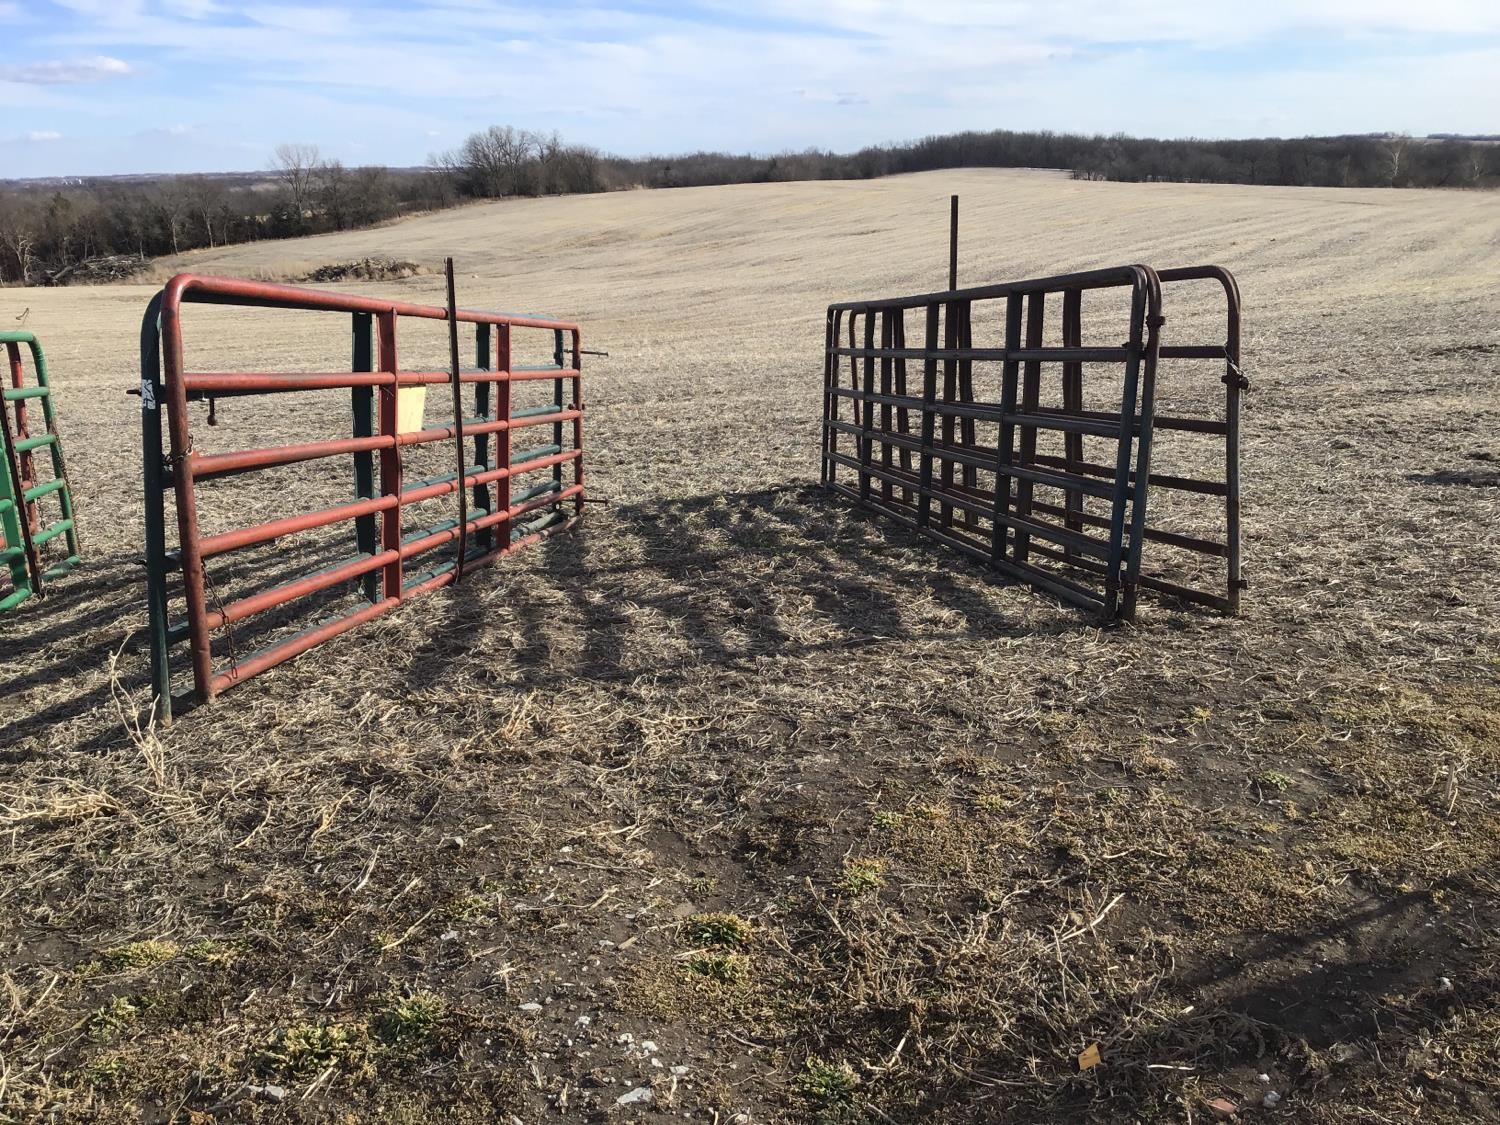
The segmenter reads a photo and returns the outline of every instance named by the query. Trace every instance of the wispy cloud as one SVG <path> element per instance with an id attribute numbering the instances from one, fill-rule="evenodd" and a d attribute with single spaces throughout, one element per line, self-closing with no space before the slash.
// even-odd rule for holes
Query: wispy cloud
<path id="1" fill-rule="evenodd" d="M 16 65 L 0 65 L 0 81 L 32 85 L 76 85 L 129 76 L 133 70 L 125 61 L 106 55 L 98 55 L 93 57 Z"/>
<path id="2" fill-rule="evenodd" d="M 47 130 L 28 131 L 24 138 L 28 143 L 41 144 L 60 141 L 64 136 L 59 132 Z"/>

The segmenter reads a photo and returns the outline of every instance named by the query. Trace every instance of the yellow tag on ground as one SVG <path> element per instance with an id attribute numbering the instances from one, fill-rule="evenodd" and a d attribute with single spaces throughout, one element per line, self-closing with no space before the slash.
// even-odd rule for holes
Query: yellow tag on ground
<path id="1" fill-rule="evenodd" d="M 1100 1065 L 1102 1061 L 1099 1047 L 1097 1043 L 1088 1046 L 1078 1057 L 1078 1064 L 1081 1071 L 1086 1071 Z"/>

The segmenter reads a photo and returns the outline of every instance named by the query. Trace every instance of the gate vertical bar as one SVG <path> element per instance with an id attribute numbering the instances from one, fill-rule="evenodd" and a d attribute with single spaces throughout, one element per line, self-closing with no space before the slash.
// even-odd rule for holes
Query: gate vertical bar
<path id="1" fill-rule="evenodd" d="M 374 324 L 370 313 L 352 313 L 352 372 L 369 372 L 374 370 Z M 373 437 L 376 432 L 375 387 L 358 386 L 351 389 L 351 401 L 353 413 L 353 436 L 357 438 Z M 355 494 L 358 499 L 371 499 L 376 495 L 374 454 L 368 450 L 353 454 L 355 477 Z M 355 519 L 357 547 L 360 553 L 374 556 L 380 548 L 376 515 L 370 514 Z M 372 602 L 380 600 L 379 577 L 372 571 L 361 578 L 365 598 Z"/>
<path id="2" fill-rule="evenodd" d="M 1106 619 L 1112 619 L 1118 615 L 1124 556 L 1127 549 L 1139 560 L 1140 544 L 1137 539 L 1126 545 L 1126 511 L 1129 500 L 1129 473 L 1133 449 L 1146 309 L 1146 279 L 1143 272 L 1133 284 L 1127 361 L 1121 399 L 1120 427 L 1117 437 L 1117 461 L 1111 503 L 1109 547 L 1103 611 Z"/>
<path id="3" fill-rule="evenodd" d="M 955 302 L 954 309 L 957 320 L 955 332 L 955 344 L 960 349 L 972 348 L 972 303 L 967 300 Z M 973 359 L 960 359 L 958 363 L 959 398 L 966 404 L 972 404 L 974 400 L 973 373 Z M 964 417 L 959 420 L 961 445 L 972 452 L 977 449 L 976 423 L 973 417 Z M 978 470 L 973 464 L 964 463 L 962 476 L 964 485 L 971 492 L 977 491 L 978 481 Z M 965 509 L 963 513 L 963 522 L 971 529 L 977 527 L 977 518 L 971 510 Z"/>
<path id="4" fill-rule="evenodd" d="M 380 434 L 391 439 L 390 445 L 380 450 L 380 487 L 382 496 L 395 497 L 397 502 L 381 512 L 381 549 L 396 554 L 383 569 L 383 599 L 400 599 L 403 592 L 403 562 L 400 556 L 402 532 L 402 515 L 400 502 L 403 486 L 400 450 L 396 440 L 398 433 L 398 360 L 395 312 L 380 313 L 377 318 L 378 353 L 378 370 L 389 375 L 389 382 L 380 387 L 378 420 Z"/>
<path id="5" fill-rule="evenodd" d="M 1082 289 L 1070 288 L 1064 292 L 1062 320 L 1062 345 L 1065 349 L 1082 347 Z M 1068 360 L 1062 366 L 1062 386 L 1063 408 L 1066 413 L 1079 414 L 1083 411 L 1083 363 Z M 1068 431 L 1064 436 L 1065 471 L 1080 475 L 1084 452 L 1084 434 Z M 1085 496 L 1077 490 L 1068 489 L 1064 499 L 1066 528 L 1076 533 L 1082 531 Z M 1064 553 L 1067 561 L 1075 561 L 1079 557 L 1069 546 Z"/>
<path id="6" fill-rule="evenodd" d="M 1026 310 L 1025 347 L 1029 349 L 1041 349 L 1044 339 L 1045 293 L 1035 292 L 1027 296 Z M 1024 362 L 1020 406 L 1021 412 L 1029 416 L 1034 415 L 1039 405 L 1041 369 L 1041 361 L 1030 359 Z M 1035 464 L 1037 445 L 1037 427 L 1033 421 L 1022 426 L 1019 438 L 1019 461 L 1028 466 Z M 1031 518 L 1034 484 L 1031 480 L 1020 479 L 1017 483 L 1015 514 L 1021 518 Z M 1018 528 L 1015 534 L 1015 559 L 1019 562 L 1029 561 L 1030 535 Z"/>
<path id="7" fill-rule="evenodd" d="M 172 486 L 176 492 L 180 556 L 189 624 L 190 647 L 196 697 L 201 702 L 208 702 L 213 694 L 211 643 L 207 621 L 204 565 L 200 549 L 194 474 L 194 460 L 189 425 L 184 353 L 182 342 L 180 308 L 175 301 L 164 302 L 161 317 L 161 336 L 166 379 L 164 388 L 169 397 L 168 422 L 169 462 Z"/>
<path id="8" fill-rule="evenodd" d="M 496 384 L 496 420 L 507 422 L 511 421 L 513 397 L 510 377 L 513 365 L 512 330 L 509 325 L 499 325 L 498 330 L 497 372 L 505 378 Z M 498 467 L 509 467 L 512 459 L 512 434 L 508 427 L 496 433 L 496 459 Z M 496 510 L 508 513 L 512 503 L 512 484 L 510 476 L 506 474 L 496 484 Z M 512 539 L 512 518 L 508 515 L 497 524 L 496 535 L 501 549 L 509 549 Z"/>
<path id="9" fill-rule="evenodd" d="M 893 497 L 893 487 L 891 481 L 892 457 L 892 445 L 888 439 L 881 443 L 881 466 L 885 474 L 881 480 L 882 501 L 889 506 Z M 880 358 L 880 392 L 888 400 L 893 390 L 893 359 L 887 354 Z M 887 351 L 893 347 L 895 310 L 882 310 L 881 323 L 881 348 Z M 889 401 L 883 401 L 880 406 L 881 428 L 882 435 L 888 438 L 892 429 L 892 408 Z"/>
<path id="10" fill-rule="evenodd" d="M 447 331 L 449 346 L 450 399 L 453 413 L 455 476 L 455 495 L 458 507 L 458 536 L 452 581 L 456 586 L 464 577 L 468 547 L 469 529 L 468 524 L 472 501 L 470 492 L 465 483 L 468 458 L 465 446 L 464 403 L 462 390 L 458 310 L 453 260 L 450 256 L 446 261 Z"/>
<path id="11" fill-rule="evenodd" d="M 831 482 L 831 467 L 830 456 L 834 451 L 832 437 L 834 432 L 831 424 L 836 418 L 835 371 L 837 367 L 837 359 L 834 350 L 837 345 L 837 319 L 840 314 L 830 311 L 825 319 L 825 345 L 823 423 L 821 438 L 822 453 L 820 467 L 820 482 L 826 488 Z"/>
<path id="12" fill-rule="evenodd" d="M 861 416 L 861 435 L 859 456 L 860 468 L 858 489 L 861 501 L 868 503 L 871 486 L 870 470 L 873 456 L 873 430 L 876 405 L 873 400 L 875 361 L 873 356 L 876 315 L 872 312 L 866 315 L 864 323 L 864 346 L 866 353 L 863 364 L 863 395 Z"/>
<path id="13" fill-rule="evenodd" d="M 571 405 L 576 414 L 573 423 L 574 448 L 581 451 L 583 447 L 583 415 L 585 407 L 581 371 L 582 363 L 581 330 L 573 329 L 572 334 L 572 369 L 578 373 L 573 379 L 573 396 Z M 574 501 L 575 517 L 581 517 L 586 507 L 583 489 L 585 482 L 585 468 L 581 454 L 573 461 L 574 483 L 579 489 Z"/>
<path id="14" fill-rule="evenodd" d="M 560 371 L 564 369 L 565 359 L 563 333 L 559 330 L 554 332 L 554 363 Z M 563 408 L 569 400 L 565 395 L 563 378 L 559 376 L 554 382 L 554 403 Z M 552 444 L 561 449 L 563 442 L 563 423 L 559 421 L 552 425 Z M 559 463 L 553 466 L 552 474 L 558 493 L 562 491 L 563 465 Z"/>
<path id="15" fill-rule="evenodd" d="M 1121 616 L 1127 620 L 1134 620 L 1147 508 L 1154 416 L 1154 389 L 1160 329 L 1162 325 L 1160 284 L 1154 272 L 1146 270 L 1148 284 L 1145 323 L 1145 340 L 1141 343 L 1139 362 L 1139 404 L 1136 417 L 1136 453 L 1135 480 L 1128 548 L 1124 566 Z"/>
<path id="16" fill-rule="evenodd" d="M 937 356 L 939 333 L 939 306 L 935 303 L 927 305 L 923 380 L 923 402 L 919 470 L 918 527 L 926 528 L 931 522 L 933 467 L 932 463 L 934 438 L 937 372 Z"/>
<path id="17" fill-rule="evenodd" d="M 906 309 L 893 309 L 894 325 L 892 345 L 896 350 L 905 350 L 906 344 L 905 323 Z M 908 396 L 907 359 L 904 355 L 895 361 L 895 392 L 904 398 Z M 902 435 L 910 436 L 910 411 L 904 406 L 897 409 L 897 428 Z M 911 450 L 904 444 L 900 447 L 899 458 L 903 472 L 909 477 L 912 473 Z M 911 503 L 915 496 L 909 487 L 904 487 L 902 493 L 904 503 Z"/>
<path id="18" fill-rule="evenodd" d="M 950 351 L 957 347 L 957 300 L 942 303 L 944 349 Z M 943 401 L 945 405 L 953 405 L 957 399 L 957 364 L 950 354 L 943 360 Z M 950 413 L 945 412 L 942 416 L 942 444 L 950 449 L 955 444 L 956 428 L 956 418 Z M 955 463 L 950 457 L 942 459 L 941 478 L 942 489 L 945 493 L 952 491 Z M 945 528 L 951 527 L 953 518 L 953 507 L 945 502 L 940 508 L 940 525 Z"/>
<path id="19" fill-rule="evenodd" d="M 1023 295 L 1012 292 L 1007 298 L 1005 345 L 1007 357 L 1002 363 L 1001 414 L 997 444 L 997 468 L 995 486 L 991 554 L 992 561 L 998 563 L 1005 560 L 1007 533 L 1006 523 L 1010 506 L 1011 475 L 1008 471 L 1014 460 L 1015 426 L 1011 419 L 1016 407 L 1019 362 L 1013 357 L 1021 343 L 1023 307 Z"/>
<path id="20" fill-rule="evenodd" d="M 482 371 L 493 371 L 494 344 L 490 324 L 478 324 L 476 328 L 476 366 Z M 485 421 L 491 421 L 493 382 L 482 380 L 475 384 L 475 416 Z M 489 434 L 481 433 L 474 438 L 474 462 L 483 474 L 491 468 Z M 490 486 L 484 482 L 475 486 L 473 499 L 475 508 L 488 514 L 492 511 Z M 495 540 L 493 526 L 485 526 L 476 533 L 476 543 L 483 553 L 493 550 Z"/>
<path id="21" fill-rule="evenodd" d="M 165 541 L 165 515 L 166 487 L 163 480 L 161 348 L 160 343 L 160 313 L 162 297 L 158 292 L 149 303 L 141 327 L 141 387 L 144 517 L 151 682 L 157 716 L 166 724 L 172 721 L 172 706 L 168 649 L 168 622 L 167 565 Z"/>
<path id="22" fill-rule="evenodd" d="M 1230 615 L 1239 614 L 1240 594 L 1244 584 L 1241 569 L 1241 488 L 1239 462 L 1241 415 L 1241 399 L 1246 383 L 1240 364 L 1241 354 L 1241 299 L 1237 283 L 1226 271 L 1221 279 L 1225 288 L 1228 304 L 1226 350 L 1226 370 L 1223 378 L 1226 385 L 1226 537 L 1228 549 L 1228 573 L 1227 608 Z"/>

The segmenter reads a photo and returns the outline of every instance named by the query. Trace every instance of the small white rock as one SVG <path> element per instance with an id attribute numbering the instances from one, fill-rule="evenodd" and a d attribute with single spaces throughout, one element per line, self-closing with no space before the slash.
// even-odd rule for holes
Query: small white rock
<path id="1" fill-rule="evenodd" d="M 576 1026 L 587 1027 L 591 1025 L 591 1017 L 586 1015 L 580 1015 L 575 1021 Z"/>
<path id="2" fill-rule="evenodd" d="M 651 1104 L 654 1099 L 654 1093 L 651 1086 L 640 1086 L 631 1090 L 617 1098 L 615 1103 L 618 1107 L 636 1104 Z"/>
<path id="3" fill-rule="evenodd" d="M 1275 1108 L 1281 1099 L 1281 1095 L 1274 1090 L 1267 1093 L 1264 1097 L 1262 1103 L 1265 1108 L 1270 1109 Z"/>
<path id="4" fill-rule="evenodd" d="M 524 1012 L 537 1013 L 543 1011 L 543 1005 L 537 1002 L 528 1002 L 520 1005 L 518 1009 Z"/>
<path id="5" fill-rule="evenodd" d="M 622 1032 L 617 1038 L 617 1044 L 626 1045 L 633 1043 L 634 1039 L 632 1034 L 627 1032 Z"/>
<path id="6" fill-rule="evenodd" d="M 655 1053 L 658 1049 L 657 1044 L 651 1040 L 643 1040 L 639 1045 L 641 1050 L 646 1053 Z"/>
<path id="7" fill-rule="evenodd" d="M 676 1065 L 671 1068 L 671 1074 L 677 1077 L 681 1077 L 687 1075 L 689 1072 L 689 1068 L 685 1065 Z"/>

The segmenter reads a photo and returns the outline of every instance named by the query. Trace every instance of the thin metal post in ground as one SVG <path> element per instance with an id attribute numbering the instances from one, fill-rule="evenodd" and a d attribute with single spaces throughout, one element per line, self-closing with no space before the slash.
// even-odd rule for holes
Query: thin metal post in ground
<path id="1" fill-rule="evenodd" d="M 959 198 L 958 194 L 952 194 L 950 201 L 949 273 L 948 282 L 948 290 L 952 291 L 957 289 L 959 205 Z"/>

